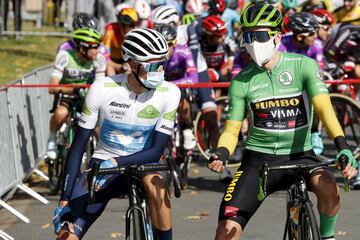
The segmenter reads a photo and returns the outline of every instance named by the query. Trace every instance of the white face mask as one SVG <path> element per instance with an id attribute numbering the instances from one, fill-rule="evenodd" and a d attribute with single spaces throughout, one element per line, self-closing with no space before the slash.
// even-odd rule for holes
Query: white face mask
<path id="1" fill-rule="evenodd" d="M 256 64 L 261 67 L 262 65 L 266 63 L 272 58 L 279 47 L 280 46 L 280 42 L 276 44 L 275 45 L 274 37 L 273 37 L 268 40 L 268 41 L 263 43 L 257 42 L 255 41 L 250 44 L 245 43 L 245 47 L 247 51 L 250 55 Z"/>
<path id="2" fill-rule="evenodd" d="M 140 82 L 146 87 L 150 89 L 154 89 L 161 85 L 163 83 L 164 79 L 164 73 L 163 71 L 161 72 L 147 72 L 147 78 L 145 79 L 143 79 L 139 77 Z"/>

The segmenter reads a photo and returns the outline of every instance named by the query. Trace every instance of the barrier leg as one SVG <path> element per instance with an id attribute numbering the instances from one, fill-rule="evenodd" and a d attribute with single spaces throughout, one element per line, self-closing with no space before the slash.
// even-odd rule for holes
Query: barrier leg
<path id="1" fill-rule="evenodd" d="M 13 240 L 16 238 L 14 238 L 5 232 L 0 229 L 0 238 L 4 239 L 5 240 Z"/>
<path id="2" fill-rule="evenodd" d="M 42 178 L 47 181 L 49 181 L 48 175 L 47 177 L 43 172 L 38 169 L 34 169 L 33 172 L 40 176 Z"/>
<path id="3" fill-rule="evenodd" d="M 19 212 L 14 208 L 9 205 L 5 202 L 1 200 L 0 201 L 0 206 L 1 206 L 9 211 L 17 217 L 19 218 L 26 223 L 28 223 L 31 221 L 28 218 Z"/>
<path id="4" fill-rule="evenodd" d="M 14 240 L 13 236 L 12 238 L 11 236 L 0 229 L 0 238 L 4 239 L 5 240 Z"/>
<path id="5" fill-rule="evenodd" d="M 25 185 L 21 183 L 16 186 L 28 194 L 41 202 L 45 204 L 49 204 L 49 201 L 45 198 L 30 188 Z"/>

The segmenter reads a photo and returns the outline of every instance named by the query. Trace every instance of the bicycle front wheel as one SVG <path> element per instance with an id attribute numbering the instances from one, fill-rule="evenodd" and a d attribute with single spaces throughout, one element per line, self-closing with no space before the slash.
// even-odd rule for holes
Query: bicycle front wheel
<path id="1" fill-rule="evenodd" d="M 321 238 L 318 225 L 316 219 L 311 203 L 305 201 L 304 205 L 301 206 L 299 210 L 299 228 L 300 238 L 298 239 L 305 240 L 321 240 Z"/>
<path id="2" fill-rule="evenodd" d="M 126 230 L 127 234 L 126 240 L 147 240 L 148 238 L 147 234 L 146 233 L 146 225 L 144 219 L 145 218 L 143 212 L 138 208 L 134 208 L 129 211 Z"/>
<path id="3" fill-rule="evenodd" d="M 360 140 L 360 106 L 356 101 L 349 97 L 342 94 L 332 93 L 331 92 L 330 97 L 334 110 L 336 114 L 340 124 L 343 129 L 346 138 L 350 148 L 356 156 L 356 151 L 359 152 Z M 334 149 L 333 145 L 333 141 L 328 138 L 324 138 L 324 154 L 328 157 L 334 157 L 337 153 L 336 149 Z"/>
<path id="4" fill-rule="evenodd" d="M 48 174 L 49 180 L 48 185 L 50 193 L 50 194 L 55 195 L 57 194 L 61 186 L 61 184 L 63 177 L 64 165 L 66 157 L 66 148 L 63 146 L 58 146 L 59 152 L 59 156 L 55 159 L 48 159 L 46 160 L 48 164 Z"/>

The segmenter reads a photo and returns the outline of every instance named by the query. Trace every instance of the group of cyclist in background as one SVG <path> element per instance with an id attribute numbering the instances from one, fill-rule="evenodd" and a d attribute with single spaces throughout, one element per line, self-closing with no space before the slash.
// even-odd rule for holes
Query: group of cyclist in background
<path id="1" fill-rule="evenodd" d="M 360 78 L 360 52 L 355 50 L 360 44 L 360 7 L 357 0 L 345 0 L 343 5 L 334 10 L 330 0 L 310 0 L 300 3 L 296 0 L 266 0 L 246 2 L 242 0 L 161 0 L 153 1 L 139 0 L 137 1 L 126 1 L 116 6 L 117 22 L 108 23 L 104 29 L 99 29 L 99 21 L 92 15 L 85 13 L 74 13 L 73 30 L 70 40 L 60 45 L 55 61 L 55 67 L 50 80 L 50 84 L 91 84 L 98 79 L 117 74 L 131 74 L 140 71 L 129 64 L 128 58 L 135 59 L 145 53 L 137 49 L 133 49 L 126 58 L 126 53 L 122 47 L 128 33 L 137 30 L 152 29 L 162 34 L 169 48 L 166 57 L 166 62 L 163 66 L 165 80 L 177 84 L 189 84 L 203 82 L 228 82 L 253 60 L 245 49 L 240 20 L 242 10 L 254 3 L 269 3 L 282 13 L 283 23 L 281 31 L 283 35 L 279 48 L 281 52 L 289 52 L 302 54 L 315 60 L 322 71 L 328 72 L 328 76 L 334 79 Z M 209 154 L 216 149 L 220 135 L 218 111 L 214 98 L 228 94 L 225 89 L 200 88 L 195 91 L 196 102 L 205 122 L 205 130 L 209 133 L 210 145 Z M 84 97 L 87 91 L 85 87 L 56 87 L 50 88 L 49 92 L 56 95 L 60 92 L 68 96 L 60 101 L 50 121 L 50 134 L 47 146 L 47 154 L 49 158 L 57 158 L 57 132 L 66 121 L 69 114 L 69 101 L 73 101 L 73 96 Z M 196 145 L 188 91 L 181 89 L 181 99 L 177 110 L 179 117 L 178 123 L 183 135 L 183 148 L 194 149 Z M 319 124 L 315 116 L 311 136 L 311 143 L 316 154 L 321 154 L 324 148 L 319 130 Z M 351 88 L 345 85 L 330 87 L 330 90 L 349 94 Z M 360 101 L 359 85 L 355 85 L 351 90 L 351 95 L 356 101 Z M 360 175 L 354 180 L 354 186 L 360 186 Z M 223 178 L 232 178 L 228 170 Z M 271 37 L 278 32 L 269 33 Z"/>

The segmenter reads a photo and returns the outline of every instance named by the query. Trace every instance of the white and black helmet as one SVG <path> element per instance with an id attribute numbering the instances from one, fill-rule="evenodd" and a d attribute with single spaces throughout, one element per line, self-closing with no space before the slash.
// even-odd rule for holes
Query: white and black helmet
<path id="1" fill-rule="evenodd" d="M 160 6 L 155 9 L 152 14 L 152 20 L 153 24 L 169 24 L 171 23 L 178 24 L 178 23 L 180 19 L 179 14 L 176 9 L 175 7 L 166 5 L 168 6 Z"/>
<path id="2" fill-rule="evenodd" d="M 160 61 L 165 59 L 168 53 L 169 49 L 168 45 L 163 35 L 157 31 L 147 28 L 137 28 L 132 30 L 126 34 L 122 47 L 123 54 L 123 58 L 126 62 L 130 59 L 139 62 Z"/>

